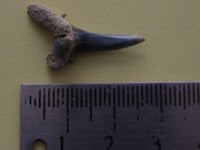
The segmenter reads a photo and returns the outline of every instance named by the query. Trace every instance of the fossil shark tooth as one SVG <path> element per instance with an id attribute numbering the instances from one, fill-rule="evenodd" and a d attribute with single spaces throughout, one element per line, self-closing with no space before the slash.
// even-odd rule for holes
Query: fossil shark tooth
<path id="1" fill-rule="evenodd" d="M 28 6 L 28 10 L 27 12 L 32 19 L 46 28 L 54 34 L 54 41 L 52 50 L 50 54 L 48 55 L 46 60 L 48 65 L 53 68 L 58 69 L 65 65 L 66 63 L 70 61 L 70 58 L 73 52 L 77 50 L 113 50 L 127 47 L 135 45 L 144 41 L 144 38 L 140 36 L 136 36 L 134 35 L 130 36 L 124 35 L 115 35 L 101 34 L 89 32 L 83 30 L 73 26 L 65 19 L 64 18 L 66 14 L 60 15 L 58 15 L 50 9 L 45 6 L 41 4 L 32 4 Z"/>

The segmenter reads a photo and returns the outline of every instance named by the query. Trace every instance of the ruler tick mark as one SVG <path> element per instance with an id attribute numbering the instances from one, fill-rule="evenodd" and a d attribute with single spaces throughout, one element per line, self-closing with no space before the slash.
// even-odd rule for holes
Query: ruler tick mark
<path id="1" fill-rule="evenodd" d="M 64 87 L 62 87 L 62 97 L 61 95 L 62 101 L 62 105 L 64 105 Z"/>
<path id="2" fill-rule="evenodd" d="M 145 91 L 146 95 L 145 96 L 147 106 L 149 103 L 149 97 L 150 99 L 149 93 L 149 89 L 147 83 L 145 86 Z"/>
<path id="3" fill-rule="evenodd" d="M 168 103 L 167 98 L 167 93 L 168 95 L 167 91 L 167 87 L 168 86 L 164 85 L 164 97 L 165 107 L 168 105 L 167 101 Z"/>
<path id="4" fill-rule="evenodd" d="M 70 100 L 71 108 L 75 107 L 74 106 L 73 103 L 74 105 L 73 96 L 74 92 L 74 88 L 70 88 L 72 89 L 69 91 L 71 91 L 70 94 Z"/>
<path id="5" fill-rule="evenodd" d="M 54 109 L 55 105 L 55 88 L 53 88 L 53 94 L 52 92 L 53 96 L 52 103 Z"/>
<path id="6" fill-rule="evenodd" d="M 129 108 L 130 104 L 130 97 L 131 95 L 130 92 L 131 94 L 130 90 L 130 86 L 127 86 L 127 105 Z"/>
<path id="7" fill-rule="evenodd" d="M 140 90 L 141 90 L 140 94 L 141 100 L 141 105 L 143 108 L 144 104 L 144 90 L 143 92 L 144 88 L 142 84 Z"/>
<path id="8" fill-rule="evenodd" d="M 58 87 L 57 92 L 57 107 L 59 107 L 60 103 L 60 96 L 59 98 L 60 94 L 60 89 Z"/>
<path id="9" fill-rule="evenodd" d="M 106 87 L 104 87 L 104 106 L 107 107 L 108 97 L 108 92 L 106 91 Z"/>
<path id="10" fill-rule="evenodd" d="M 78 97 L 79 92 L 77 88 L 76 88 L 75 92 L 76 102 L 76 108 L 78 108 L 79 96 Z"/>
<path id="11" fill-rule="evenodd" d="M 122 107 L 125 107 L 125 98 L 126 100 L 125 95 L 125 88 L 126 87 L 122 86 Z"/>
<path id="12" fill-rule="evenodd" d="M 179 86 L 179 106 L 183 105 L 182 104 L 181 100 L 182 98 L 182 88 L 180 84 Z"/>
<path id="13" fill-rule="evenodd" d="M 195 103 L 196 99 L 195 93 L 196 87 L 195 89 L 195 84 L 192 84 L 192 96 L 193 102 L 195 105 L 196 101 Z"/>
<path id="14" fill-rule="evenodd" d="M 93 111 L 92 108 L 93 110 L 92 99 L 92 89 L 90 89 L 90 120 L 92 123 L 93 117 L 93 113 L 92 115 Z"/>
<path id="15" fill-rule="evenodd" d="M 111 88 L 109 84 L 108 89 L 108 104 L 110 108 L 111 106 Z"/>
<path id="16" fill-rule="evenodd" d="M 102 105 L 102 94 L 101 96 L 102 90 L 100 86 L 99 88 L 99 104 L 100 108 Z"/>
<path id="17" fill-rule="evenodd" d="M 69 91 L 70 93 L 69 88 L 67 88 L 65 89 L 66 97 L 66 117 L 67 115 L 66 122 L 66 131 L 68 135 L 69 132 L 69 102 L 70 96 Z"/>
<path id="18" fill-rule="evenodd" d="M 151 94 L 150 98 L 151 96 L 150 101 L 151 105 L 153 105 L 153 85 L 151 83 L 150 88 L 150 96 Z"/>
<path id="19" fill-rule="evenodd" d="M 83 105 L 83 91 L 81 87 L 80 92 L 80 106 L 82 109 Z"/>
<path id="20" fill-rule="evenodd" d="M 66 95 L 67 97 L 66 102 L 67 100 L 66 105 L 66 112 L 68 117 L 69 115 L 69 88 L 66 89 Z"/>
<path id="21" fill-rule="evenodd" d="M 39 90 L 39 108 L 41 108 L 41 90 Z"/>
<path id="22" fill-rule="evenodd" d="M 159 96 L 160 94 L 160 113 L 163 113 L 163 87 L 161 83 L 159 86 L 160 91 Z"/>
<path id="23" fill-rule="evenodd" d="M 95 86 L 94 91 L 94 106 L 97 107 L 97 88 Z"/>
<path id="24" fill-rule="evenodd" d="M 116 118 L 116 91 L 117 90 L 113 89 L 113 115 L 114 121 Z"/>
<path id="25" fill-rule="evenodd" d="M 131 89 L 132 95 L 131 93 L 132 97 L 132 106 L 134 106 L 135 101 L 134 103 L 135 97 L 134 99 L 135 93 L 134 86 L 132 84 Z"/>
<path id="26" fill-rule="evenodd" d="M 155 105 L 158 106 L 158 99 L 157 101 L 158 97 L 158 92 L 157 83 L 155 86 Z"/>
<path id="27" fill-rule="evenodd" d="M 113 118 L 114 120 L 113 125 L 113 129 L 115 133 L 116 131 L 116 90 L 117 89 L 113 88 L 113 98 L 112 96 L 113 100 Z"/>
<path id="28" fill-rule="evenodd" d="M 36 99 L 34 99 L 34 107 L 36 107 L 37 103 L 36 104 Z"/>
<path id="29" fill-rule="evenodd" d="M 120 107 L 120 96 L 121 94 L 120 89 L 120 85 L 118 85 L 117 89 L 118 97 L 117 95 L 118 103 L 118 107 Z"/>
<path id="30" fill-rule="evenodd" d="M 174 104 L 176 107 L 177 103 L 177 99 L 176 94 L 177 96 L 176 90 L 176 86 L 175 85 L 173 86 L 174 92 Z"/>
<path id="31" fill-rule="evenodd" d="M 64 150 L 64 137 L 62 135 L 60 138 L 60 150 Z"/>
<path id="32" fill-rule="evenodd" d="M 191 97 L 190 88 L 191 90 L 190 85 L 191 84 L 187 84 L 187 89 L 188 97 L 187 98 L 191 101 L 192 100 Z M 194 103 L 193 102 L 193 104 L 194 104 Z"/>
<path id="33" fill-rule="evenodd" d="M 32 105 L 32 96 L 29 96 L 29 105 Z"/>
<path id="34" fill-rule="evenodd" d="M 48 107 L 50 107 L 50 98 L 51 92 L 50 88 L 48 88 Z"/>
<path id="35" fill-rule="evenodd" d="M 45 97 L 46 93 L 46 89 L 44 87 L 43 92 L 43 120 L 47 119 L 46 118 L 46 95 Z"/>
<path id="36" fill-rule="evenodd" d="M 136 107 L 138 111 L 139 109 L 139 88 L 140 87 L 136 86 Z"/>
<path id="37" fill-rule="evenodd" d="M 172 96 L 172 90 L 170 86 L 169 88 L 169 104 L 172 105 L 172 98 L 173 94 Z"/>
<path id="38" fill-rule="evenodd" d="M 186 109 L 186 90 L 184 85 L 183 88 L 183 108 Z M 189 100 L 188 98 L 188 103 L 191 103 L 189 101 Z M 189 105 L 190 105 L 190 104 L 189 104 Z"/>
<path id="39" fill-rule="evenodd" d="M 197 95 L 198 105 L 200 105 L 200 92 L 199 94 L 200 90 L 199 92 L 200 87 L 199 89 L 199 83 L 197 86 Z"/>
<path id="40" fill-rule="evenodd" d="M 185 101 L 186 105 L 186 110 L 188 105 L 189 106 L 193 104 L 193 100 L 191 98 L 190 88 L 190 84 L 185 84 L 184 86 L 185 88 L 185 92 L 183 93 L 185 97 L 183 100 Z M 188 104 L 187 102 L 188 100 Z"/>
<path id="41" fill-rule="evenodd" d="M 88 97 L 87 88 L 85 91 L 85 106 L 87 109 L 88 105 Z"/>

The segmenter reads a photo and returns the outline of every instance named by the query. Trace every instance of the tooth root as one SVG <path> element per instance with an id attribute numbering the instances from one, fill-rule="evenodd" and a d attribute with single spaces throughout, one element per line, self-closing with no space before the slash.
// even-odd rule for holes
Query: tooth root
<path id="1" fill-rule="evenodd" d="M 56 53 L 53 51 L 47 56 L 46 61 L 49 67 L 56 69 L 60 69 L 61 67 L 65 65 L 66 61 L 65 63 L 65 60 Z"/>
<path id="2" fill-rule="evenodd" d="M 77 46 L 74 48 L 77 50 L 114 50 L 123 48 L 135 45 L 144 41 L 146 40 L 143 37 L 139 36 L 135 36 L 119 35 L 115 35 L 101 34 L 88 32 L 74 27 L 75 34 L 77 38 Z"/>

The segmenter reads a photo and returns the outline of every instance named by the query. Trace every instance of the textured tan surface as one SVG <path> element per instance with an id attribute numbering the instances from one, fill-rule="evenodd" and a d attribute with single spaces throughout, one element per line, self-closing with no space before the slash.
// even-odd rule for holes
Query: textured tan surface
<path id="1" fill-rule="evenodd" d="M 69 83 L 114 82 L 143 82 L 166 81 L 200 81 L 200 75 L 200 1 L 198 0 L 162 0 L 158 1 L 138 0 L 76 0 L 39 1 L 61 14 L 68 13 L 67 19 L 76 26 L 90 31 L 97 32 L 128 34 L 137 34 L 142 35 L 146 38 L 146 42 L 139 45 L 118 51 L 85 53 L 74 56 L 75 63 L 67 65 L 62 70 L 56 71 L 49 70 L 46 64 L 45 59 L 51 48 L 53 39 L 49 33 L 31 21 L 26 13 L 26 9 L 27 5 L 36 1 L 14 0 L 16 1 L 7 0 L 3 0 L 0 6 L 0 65 L 1 63 L 0 72 L 0 136 L 1 134 L 0 147 L 1 150 L 15 150 L 19 149 L 19 115 L 20 85 L 23 83 Z"/>

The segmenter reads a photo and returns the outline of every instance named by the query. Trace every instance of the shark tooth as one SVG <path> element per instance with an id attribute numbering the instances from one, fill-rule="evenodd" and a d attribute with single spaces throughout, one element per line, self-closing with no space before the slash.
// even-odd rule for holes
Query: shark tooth
<path id="1" fill-rule="evenodd" d="M 45 6 L 41 4 L 32 4 L 28 6 L 28 10 L 27 12 L 32 19 L 41 25 L 46 28 L 54 34 L 54 40 L 53 47 L 51 53 L 47 56 L 46 60 L 48 65 L 53 68 L 58 69 L 65 65 L 66 63 L 70 61 L 70 58 L 73 52 L 77 50 L 114 50 L 123 48 L 135 45 L 144 41 L 146 40 L 143 37 L 134 35 L 114 35 L 94 33 L 85 31 L 76 27 L 72 25 L 65 19 L 64 18 L 66 14 L 61 15 L 57 15 L 54 11 Z"/>

